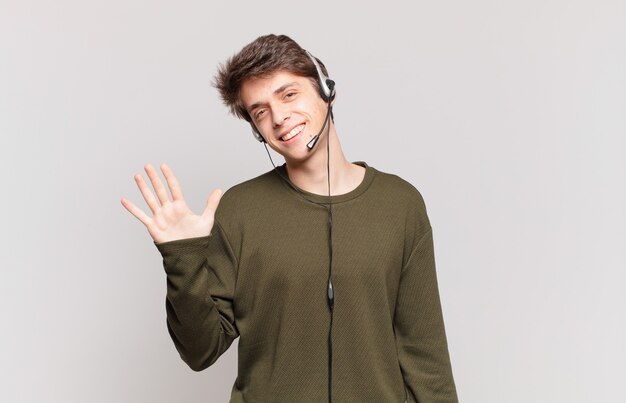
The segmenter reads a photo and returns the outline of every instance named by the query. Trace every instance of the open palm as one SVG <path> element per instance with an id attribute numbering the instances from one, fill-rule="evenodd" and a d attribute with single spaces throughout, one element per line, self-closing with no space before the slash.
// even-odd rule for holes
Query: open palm
<path id="1" fill-rule="evenodd" d="M 190 210 L 185 201 L 178 182 L 171 170 L 165 163 L 160 166 L 165 177 L 173 200 L 170 200 L 166 189 L 155 170 L 149 163 L 144 168 L 153 186 L 156 196 L 150 191 L 141 174 L 136 174 L 134 178 L 148 206 L 154 215 L 150 218 L 146 213 L 125 198 L 121 200 L 122 205 L 132 214 L 145 225 L 154 241 L 160 243 L 181 239 L 210 235 L 214 222 L 214 214 L 222 194 L 221 189 L 215 189 L 209 197 L 205 209 L 201 215 L 196 215 Z"/>

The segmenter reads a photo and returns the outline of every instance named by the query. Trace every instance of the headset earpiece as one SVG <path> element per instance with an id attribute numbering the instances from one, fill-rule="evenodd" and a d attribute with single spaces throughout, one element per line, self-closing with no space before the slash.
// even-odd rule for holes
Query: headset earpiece
<path id="1" fill-rule="evenodd" d="M 265 143 L 265 139 L 263 137 L 257 129 L 255 125 L 251 122 L 250 123 L 252 130 L 253 135 L 257 141 L 262 142 L 260 143 Z"/>
<path id="2" fill-rule="evenodd" d="M 335 82 L 325 75 L 322 70 L 317 60 L 309 51 L 305 50 L 305 51 L 313 63 L 317 71 L 318 75 L 318 79 L 320 86 L 320 95 L 326 102 L 333 101 L 335 94 Z"/>

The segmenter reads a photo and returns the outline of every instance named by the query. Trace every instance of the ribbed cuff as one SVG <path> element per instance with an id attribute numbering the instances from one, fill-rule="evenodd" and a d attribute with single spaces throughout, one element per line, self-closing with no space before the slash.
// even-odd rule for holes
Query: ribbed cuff
<path id="1" fill-rule="evenodd" d="M 187 238 L 164 242 L 160 243 L 154 242 L 155 245 L 163 257 L 168 256 L 174 254 L 178 254 L 182 252 L 197 251 L 207 247 L 211 234 L 206 236 Z"/>

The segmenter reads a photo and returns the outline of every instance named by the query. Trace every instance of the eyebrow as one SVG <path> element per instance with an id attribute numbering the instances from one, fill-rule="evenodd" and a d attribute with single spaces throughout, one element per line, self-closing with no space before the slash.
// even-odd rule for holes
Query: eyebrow
<path id="1" fill-rule="evenodd" d="M 300 85 L 296 82 L 292 82 L 285 84 L 280 87 L 273 92 L 273 96 L 279 94 L 283 92 L 288 88 L 292 86 L 298 86 Z M 249 113 L 263 104 L 262 102 L 254 102 L 248 109 L 248 113 Z"/>

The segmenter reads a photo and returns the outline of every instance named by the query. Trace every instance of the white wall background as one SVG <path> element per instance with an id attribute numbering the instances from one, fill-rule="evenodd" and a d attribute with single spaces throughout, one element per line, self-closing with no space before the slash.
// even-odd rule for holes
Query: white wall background
<path id="1" fill-rule="evenodd" d="M 229 117 L 210 84 L 216 65 L 262 33 L 286 33 L 323 60 L 337 83 L 336 124 L 347 156 L 409 180 L 423 193 L 434 230 L 438 275 L 454 373 L 461 402 L 624 402 L 626 397 L 626 2 L 615 0 L 381 2 L 373 7 L 366 2 L 238 2 L 117 0 L 85 1 L 0 0 L 0 133 L 2 278 L 0 282 L 0 400 L 10 402 L 226 402 L 236 375 L 236 344 L 213 366 L 200 373 L 192 372 L 179 358 L 165 327 L 165 279 L 160 256 L 143 226 L 119 202 L 125 196 L 148 211 L 132 178 L 147 163 L 168 163 L 179 178 L 189 204 L 199 212 L 213 187 L 226 188 L 272 168 L 267 157 L 244 123 Z"/>

